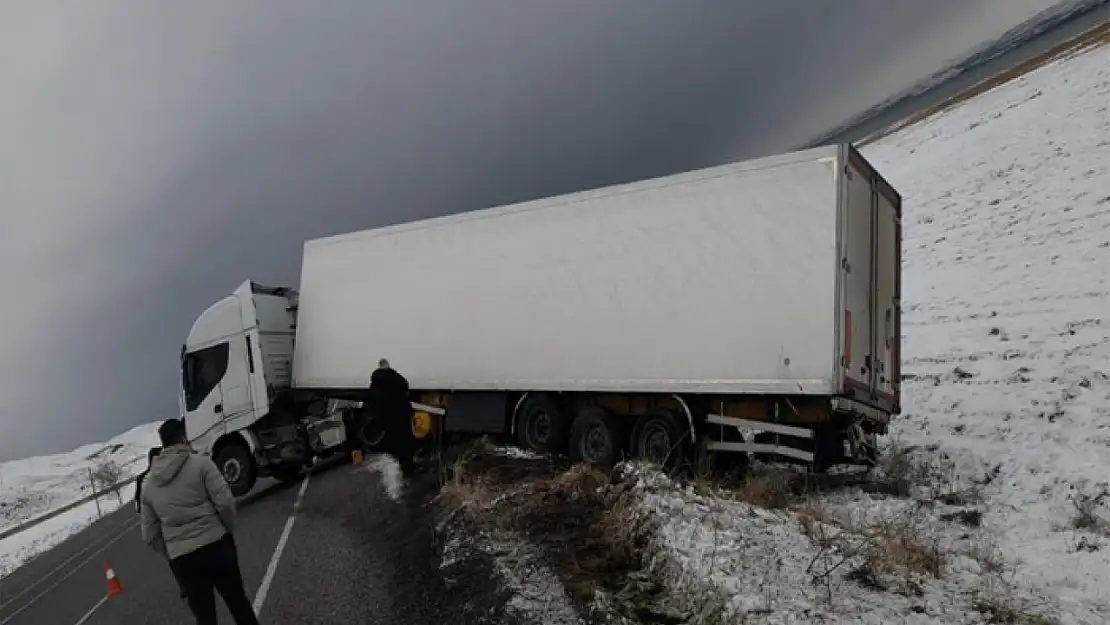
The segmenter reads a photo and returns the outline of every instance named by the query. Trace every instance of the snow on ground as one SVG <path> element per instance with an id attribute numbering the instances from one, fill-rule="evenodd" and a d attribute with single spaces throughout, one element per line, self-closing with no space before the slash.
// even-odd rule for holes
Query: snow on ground
<path id="1" fill-rule="evenodd" d="M 388 497 L 394 501 L 399 501 L 403 495 L 404 481 L 400 466 L 394 458 L 387 454 L 376 454 L 365 467 L 371 472 L 377 474 Z"/>
<path id="2" fill-rule="evenodd" d="M 641 509 L 661 521 L 649 553 L 676 596 L 690 596 L 758 623 L 947 623 L 1004 622 L 1093 624 L 1110 622 L 1110 525 L 1076 528 L 1077 500 L 1107 491 L 1110 469 L 1110 48 L 1103 47 L 1055 62 L 868 146 L 865 154 L 904 195 L 903 414 L 892 425 L 891 440 L 920 449 L 902 457 L 904 470 L 916 480 L 908 498 L 878 496 L 860 490 L 820 495 L 801 506 L 771 511 L 722 495 L 707 496 L 657 476 L 641 485 Z M 1110 520 L 1110 508 L 1094 505 L 1094 514 Z M 905 564 L 874 574 L 891 561 Z"/>
<path id="3" fill-rule="evenodd" d="M 837 522 L 830 516 L 809 517 L 802 508 L 769 509 L 741 501 L 729 493 L 679 485 L 657 472 L 631 467 L 641 514 L 663 520 L 648 548 L 650 570 L 663 580 L 681 613 L 703 615 L 707 622 L 737 622 L 782 625 L 798 623 L 853 623 L 875 625 L 894 623 L 978 623 L 984 618 L 974 605 L 982 585 L 982 567 L 973 557 L 956 552 L 959 532 L 930 534 L 927 541 L 916 545 L 906 537 L 921 538 L 913 502 L 890 502 L 900 510 L 888 510 L 865 526 Z M 927 571 L 933 564 L 934 551 L 954 553 L 945 560 L 945 572 L 938 576 Z M 913 559 L 893 550 L 892 546 L 912 552 Z M 1011 596 L 1006 601 L 1022 600 L 1029 605 L 1040 602 Z"/>
<path id="4" fill-rule="evenodd" d="M 523 623 L 542 623 L 546 625 L 582 625 L 583 621 L 577 614 L 560 579 L 544 562 L 543 556 L 531 542 L 510 532 L 496 532 L 474 535 L 470 531 L 458 529 L 448 532 L 441 526 L 440 530 L 451 536 L 444 547 L 440 569 L 449 572 L 458 562 L 475 557 L 478 551 L 492 560 L 499 584 L 510 590 L 505 607 L 505 612 Z"/>
<path id="5" fill-rule="evenodd" d="M 1024 561 L 1021 576 L 1061 600 L 1064 607 L 1097 622 L 1110 618 L 1110 546 L 1097 552 L 1075 549 L 1084 537 L 1069 526 L 1077 510 L 1069 498 L 1101 492 L 1110 480 L 1110 133 L 1110 48 L 1104 47 L 1047 66 L 875 144 L 865 153 L 904 194 L 904 375 L 904 414 L 893 433 L 910 444 L 936 444 L 953 456 L 998 467 L 998 477 L 991 483 L 985 524 L 1000 533 L 1003 552 Z"/>
<path id="6" fill-rule="evenodd" d="M 23 459 L 0 464 L 0 532 L 77 501 L 91 493 L 89 472 L 111 463 L 118 467 L 121 481 L 139 473 L 146 468 L 146 456 L 149 448 L 158 445 L 157 423 L 137 427 L 104 443 L 86 445 L 68 453 Z M 47 550 L 85 527 L 97 518 L 95 503 L 90 502 L 21 533 L 0 541 L 0 578 L 36 554 Z M 106 513 L 119 507 L 119 499 L 111 494 L 101 500 L 102 511 Z M 125 504 L 134 492 L 128 488 L 120 492 Z"/>
<path id="7" fill-rule="evenodd" d="M 118 510 L 122 506 L 131 505 L 134 495 L 134 484 L 122 488 L 118 496 L 110 494 L 101 499 L 99 511 L 95 502 L 88 502 L 24 531 L 0 541 L 0 578 L 4 577 L 38 555 L 51 549 L 90 525 L 102 516 Z"/>

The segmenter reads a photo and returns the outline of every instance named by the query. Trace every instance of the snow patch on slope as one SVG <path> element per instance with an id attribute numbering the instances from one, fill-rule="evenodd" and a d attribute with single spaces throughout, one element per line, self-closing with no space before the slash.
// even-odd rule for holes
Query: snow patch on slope
<path id="1" fill-rule="evenodd" d="M 1087 536 L 1071 527 L 1075 497 L 1100 492 L 1110 479 L 1110 48 L 1104 47 L 1053 63 L 874 144 L 865 153 L 904 196 L 904 415 L 895 422 L 893 435 L 910 444 L 937 445 L 954 457 L 981 463 L 997 475 L 985 492 L 989 506 L 984 523 L 999 533 L 1002 551 L 1023 563 L 1019 576 L 1057 598 L 1081 622 L 1105 622 L 1110 614 L 1110 545 L 1097 551 L 1076 548 L 1083 541 L 1106 544 L 1100 536 Z"/>
<path id="2" fill-rule="evenodd" d="M 883 139 L 864 152 L 904 196 L 904 414 L 893 422 L 888 460 L 900 457 L 910 485 L 898 498 L 857 489 L 833 493 L 815 493 L 772 510 L 743 501 L 744 495 L 675 483 L 657 473 L 641 472 L 637 489 L 642 514 L 660 521 L 649 549 L 651 566 L 683 613 L 699 615 L 693 622 L 806 623 L 978 623 L 993 622 L 1093 624 L 1110 623 L 1110 509 L 1088 505 L 1096 518 L 1091 527 L 1076 527 L 1077 501 L 1106 491 L 1110 477 L 1110 48 L 1103 47 L 1057 61 Z"/>
<path id="3" fill-rule="evenodd" d="M 149 449 L 159 445 L 157 433 L 158 423 L 139 426 L 104 443 L 86 445 L 67 453 L 11 461 L 0 464 L 0 531 L 19 525 L 79 500 L 92 493 L 88 472 L 106 463 L 113 463 L 121 469 L 121 481 L 143 472 L 146 467 L 146 456 Z M 96 503 L 90 502 L 30 529 L 0 541 L 0 578 L 28 560 L 60 543 L 98 519 Z M 106 514 L 129 502 L 133 496 L 133 486 L 120 491 L 119 496 L 109 494 L 101 498 L 101 513 Z"/>

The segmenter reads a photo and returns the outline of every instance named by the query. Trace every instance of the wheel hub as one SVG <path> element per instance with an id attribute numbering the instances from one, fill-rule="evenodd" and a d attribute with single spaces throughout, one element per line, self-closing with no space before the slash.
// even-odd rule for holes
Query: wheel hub
<path id="1" fill-rule="evenodd" d="M 533 413 L 532 417 L 529 421 L 529 434 L 528 438 L 536 445 L 542 445 L 547 443 L 551 433 L 551 416 L 545 412 Z"/>
<path id="2" fill-rule="evenodd" d="M 664 427 L 653 425 L 647 428 L 642 440 L 642 446 L 643 456 L 657 460 L 664 460 L 671 454 L 672 444 L 669 435 Z"/>
<path id="3" fill-rule="evenodd" d="M 232 458 L 225 461 L 223 467 L 223 472 L 225 479 L 229 482 L 237 482 L 241 474 L 241 467 L 239 461 L 236 459 Z"/>
<path id="4" fill-rule="evenodd" d="M 594 426 L 587 431 L 583 439 L 583 455 L 589 460 L 595 462 L 599 461 L 605 457 L 609 444 L 609 439 L 608 434 L 605 429 L 599 426 Z"/>

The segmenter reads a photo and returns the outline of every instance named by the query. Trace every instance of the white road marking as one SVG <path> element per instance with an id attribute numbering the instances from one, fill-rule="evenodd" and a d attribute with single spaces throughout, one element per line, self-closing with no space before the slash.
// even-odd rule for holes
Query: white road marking
<path id="1" fill-rule="evenodd" d="M 253 604 L 253 608 L 256 615 L 260 615 L 261 611 L 274 577 L 281 557 L 292 530 L 296 518 L 296 514 L 300 507 L 311 477 L 311 473 L 307 473 L 303 481 L 294 503 L 293 511 L 287 520 L 263 578 L 257 591 Z"/>
<path id="2" fill-rule="evenodd" d="M 49 572 L 0 604 L 0 610 L 2 610 L 47 580 L 62 569 L 71 562 L 90 550 L 96 547 L 99 542 L 105 537 L 103 536 L 68 558 Z M 121 526 L 128 526 L 123 531 L 124 534 L 133 528 L 132 521 L 128 520 L 112 529 L 117 529 Z M 111 532 L 105 535 L 110 536 Z"/>
<path id="3" fill-rule="evenodd" d="M 75 625 L 83 625 L 92 615 L 98 609 L 107 601 L 109 595 L 106 595 L 98 601 L 82 618 L 75 623 Z"/>
<path id="4" fill-rule="evenodd" d="M 81 569 L 85 565 L 132 530 L 138 527 L 139 523 L 135 523 L 121 532 L 115 537 L 87 558 L 75 566 L 68 572 L 17 610 L 0 622 L 0 625 L 6 625 L 64 581 Z"/>

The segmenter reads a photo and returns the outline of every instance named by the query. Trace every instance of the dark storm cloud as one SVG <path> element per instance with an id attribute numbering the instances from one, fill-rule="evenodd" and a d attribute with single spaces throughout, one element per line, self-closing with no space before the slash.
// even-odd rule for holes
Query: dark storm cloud
<path id="1" fill-rule="evenodd" d="M 114 0 L 65 4 L 30 1 L 4 4 L 0 27 L 0 200 L 0 269 L 5 295 L 0 330 L 0 458 L 66 448 L 176 413 L 176 358 L 194 316 L 244 279 L 295 284 L 302 242 L 307 238 L 667 173 L 793 147 L 939 67 L 944 61 L 1051 4 L 1053 0 L 913 0 L 610 2 L 592 0 L 329 2 L 302 1 L 149 3 Z"/>

